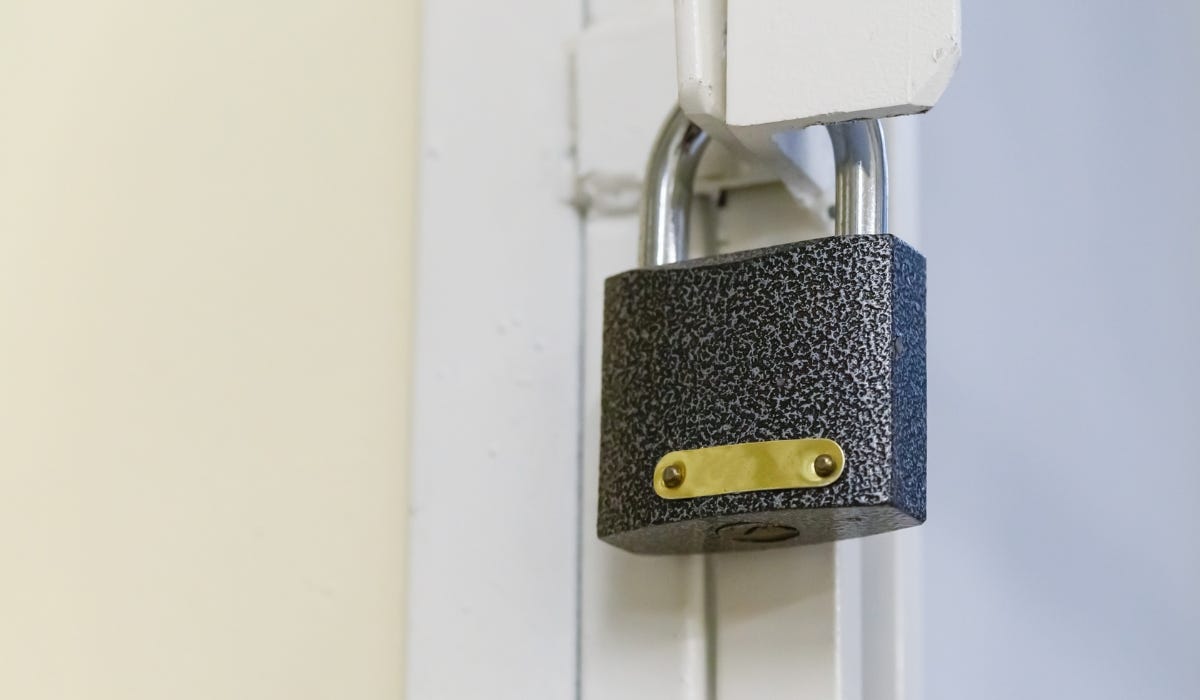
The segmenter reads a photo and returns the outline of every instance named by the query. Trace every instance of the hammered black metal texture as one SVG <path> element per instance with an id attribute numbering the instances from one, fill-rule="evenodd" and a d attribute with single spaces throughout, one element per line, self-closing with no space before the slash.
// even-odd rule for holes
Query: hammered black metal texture
<path id="1" fill-rule="evenodd" d="M 605 289 L 598 535 L 609 543 L 637 553 L 681 553 L 751 549 L 864 536 L 918 524 L 925 519 L 926 485 L 925 258 L 891 235 L 835 236 L 627 272 L 608 278 Z M 652 486 L 654 466 L 665 453 L 716 445 L 814 437 L 832 438 L 844 448 L 846 462 L 842 478 L 827 487 L 762 491 L 674 500 L 659 498 Z"/>

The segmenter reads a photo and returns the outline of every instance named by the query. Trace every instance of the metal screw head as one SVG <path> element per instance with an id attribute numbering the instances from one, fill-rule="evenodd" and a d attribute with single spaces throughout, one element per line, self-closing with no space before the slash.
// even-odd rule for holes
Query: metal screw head
<path id="1" fill-rule="evenodd" d="M 818 477 L 823 478 L 831 476 L 836 471 L 836 462 L 829 454 L 821 454 L 814 461 L 814 469 Z"/>
<path id="2" fill-rule="evenodd" d="M 666 487 L 672 489 L 677 488 L 683 483 L 685 476 L 684 466 L 680 463 L 667 466 L 662 473 L 663 482 Z"/>

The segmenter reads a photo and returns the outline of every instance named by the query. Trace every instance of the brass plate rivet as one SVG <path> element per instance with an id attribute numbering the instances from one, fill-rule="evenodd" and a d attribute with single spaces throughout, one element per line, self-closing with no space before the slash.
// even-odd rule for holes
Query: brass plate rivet
<path id="1" fill-rule="evenodd" d="M 662 473 L 663 482 L 666 487 L 672 489 L 678 488 L 683 483 L 685 476 L 685 472 L 682 464 L 674 464 L 665 468 Z"/>
<path id="2" fill-rule="evenodd" d="M 814 469 L 817 475 L 822 478 L 826 478 L 833 474 L 837 466 L 833 457 L 827 454 L 821 454 L 814 459 Z"/>

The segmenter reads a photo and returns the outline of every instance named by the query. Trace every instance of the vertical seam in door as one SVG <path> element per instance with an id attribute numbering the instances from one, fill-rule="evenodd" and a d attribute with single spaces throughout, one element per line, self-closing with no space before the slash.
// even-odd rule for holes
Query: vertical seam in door
<path id="1" fill-rule="evenodd" d="M 583 582 L 582 559 L 585 523 L 584 518 L 585 457 L 586 379 L 587 282 L 588 278 L 586 235 L 586 209 L 577 205 L 577 225 L 576 229 L 577 247 L 576 261 L 578 273 L 577 282 L 577 373 L 576 386 L 577 394 L 576 417 L 576 486 L 575 501 L 576 523 L 575 561 L 574 688 L 574 700 L 582 700 L 582 670 Z M 568 92 L 571 120 L 571 148 L 573 191 L 579 175 L 577 98 L 574 82 L 574 56 L 569 54 L 568 71 L 571 76 Z M 590 6 L 588 0 L 580 0 L 580 32 L 590 24 Z"/>
<path id="2" fill-rule="evenodd" d="M 716 700 L 717 676 L 717 614 L 715 568 L 711 554 L 703 554 L 703 630 L 705 638 L 705 700 Z"/>
<path id="3" fill-rule="evenodd" d="M 577 230 L 577 263 L 580 277 L 577 282 L 578 306 L 577 349 L 576 464 L 576 522 L 575 573 L 575 700 L 582 700 L 582 665 L 583 583 L 582 560 L 584 529 L 584 468 L 585 454 L 584 437 L 586 368 L 586 292 L 587 286 L 586 217 L 580 209 Z"/>

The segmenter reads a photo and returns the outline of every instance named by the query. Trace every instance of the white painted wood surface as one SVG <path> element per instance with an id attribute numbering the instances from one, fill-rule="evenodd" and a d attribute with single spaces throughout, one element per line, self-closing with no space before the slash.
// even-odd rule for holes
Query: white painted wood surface
<path id="1" fill-rule="evenodd" d="M 408 698 L 569 698 L 576 694 L 577 579 L 581 280 L 579 216 L 569 203 L 572 167 L 566 44 L 581 27 L 581 3 L 561 0 L 523 2 L 518 22 L 510 4 L 441 0 L 424 3 L 420 196 L 416 270 L 416 332 L 411 485 Z"/>
<path id="2" fill-rule="evenodd" d="M 572 46 L 572 97 L 576 140 L 578 197 L 580 205 L 592 216 L 631 215 L 638 211 L 644 167 L 651 143 L 672 105 L 674 48 L 670 39 L 672 20 L 669 6 L 648 4 L 644 11 L 607 20 L 594 14 Z"/>
<path id="3" fill-rule="evenodd" d="M 862 698 L 861 625 L 861 555 L 857 541 L 760 552 L 713 555 L 716 604 L 715 630 L 716 698 L 753 698 L 763 700 L 778 698 L 825 698 L 851 700 Z"/>

